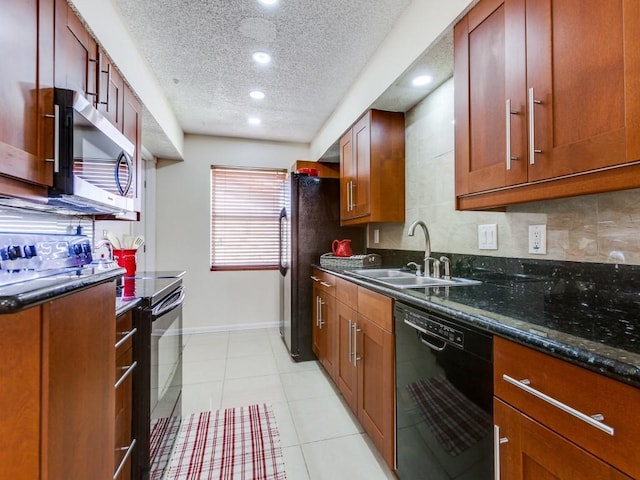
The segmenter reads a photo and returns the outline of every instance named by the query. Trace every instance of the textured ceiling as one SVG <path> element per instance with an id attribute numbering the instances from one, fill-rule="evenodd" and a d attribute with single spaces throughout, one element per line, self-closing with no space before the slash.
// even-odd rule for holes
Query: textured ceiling
<path id="1" fill-rule="evenodd" d="M 201 134 L 309 143 L 330 115 L 411 0 L 294 0 L 280 0 L 276 6 L 264 6 L 256 0 L 112 0 L 121 12 L 123 20 L 166 95 L 185 133 Z M 273 58 L 271 65 L 262 68 L 253 62 L 250 55 L 259 50 L 270 53 Z M 147 146 L 145 137 L 154 136 L 154 124 L 147 120 L 142 142 Z M 263 91 L 267 96 L 259 102 L 250 98 L 249 92 L 256 89 Z M 261 117 L 262 123 L 258 126 L 248 125 L 247 118 L 253 115 Z"/>

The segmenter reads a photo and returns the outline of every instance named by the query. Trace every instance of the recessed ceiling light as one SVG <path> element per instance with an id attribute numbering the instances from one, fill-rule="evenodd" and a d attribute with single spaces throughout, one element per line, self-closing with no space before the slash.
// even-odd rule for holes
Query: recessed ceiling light
<path id="1" fill-rule="evenodd" d="M 260 125 L 261 123 L 261 119 L 257 117 L 249 117 L 248 119 L 248 123 L 251 125 Z"/>
<path id="2" fill-rule="evenodd" d="M 415 77 L 412 81 L 412 85 L 417 86 L 424 86 L 432 82 L 432 77 L 428 75 L 422 75 Z"/>
<path id="3" fill-rule="evenodd" d="M 264 99 L 265 98 L 265 94 L 263 92 L 259 91 L 255 90 L 257 91 L 251 91 L 249 95 L 250 95 L 251 98 L 258 100 Z"/>
<path id="4" fill-rule="evenodd" d="M 252 57 L 255 62 L 262 64 L 267 64 L 271 61 L 271 57 L 268 53 L 258 51 L 260 52 L 255 52 Z"/>
<path id="5" fill-rule="evenodd" d="M 278 0 L 259 0 L 260 2 L 266 5 L 272 5 L 276 4 Z"/>

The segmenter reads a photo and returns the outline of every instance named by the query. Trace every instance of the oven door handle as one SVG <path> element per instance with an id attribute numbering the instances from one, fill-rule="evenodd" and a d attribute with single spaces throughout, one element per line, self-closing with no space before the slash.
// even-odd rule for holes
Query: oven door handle
<path id="1" fill-rule="evenodd" d="M 162 316 L 183 304 L 185 297 L 184 289 L 181 288 L 172 294 L 166 299 L 150 311 L 154 319 Z"/>

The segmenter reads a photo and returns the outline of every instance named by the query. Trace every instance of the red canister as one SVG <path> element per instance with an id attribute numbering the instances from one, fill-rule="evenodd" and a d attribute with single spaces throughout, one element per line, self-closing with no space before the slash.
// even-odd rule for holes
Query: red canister
<path id="1" fill-rule="evenodd" d="M 136 259 L 135 255 L 137 250 L 135 249 L 113 249 L 113 257 L 119 266 L 126 269 L 125 277 L 134 277 L 136 270 Z"/>

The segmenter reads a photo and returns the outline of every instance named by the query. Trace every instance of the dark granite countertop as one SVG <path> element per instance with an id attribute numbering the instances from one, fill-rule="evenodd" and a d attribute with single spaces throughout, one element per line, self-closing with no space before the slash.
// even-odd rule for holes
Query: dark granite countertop
<path id="1" fill-rule="evenodd" d="M 0 314 L 16 312 L 73 292 L 82 289 L 117 279 L 125 273 L 125 269 L 119 268 L 107 270 L 86 266 L 87 267 L 66 269 L 50 276 L 30 280 L 6 286 L 0 288 Z"/>
<path id="2" fill-rule="evenodd" d="M 592 285 L 587 281 L 568 282 L 564 279 L 553 281 L 547 276 L 490 274 L 479 275 L 478 270 L 471 276 L 483 282 L 477 285 L 412 289 L 403 290 L 386 287 L 374 281 L 354 276 L 347 269 L 313 266 L 406 303 L 442 314 L 496 335 L 509 339 L 626 383 L 640 387 L 640 293 L 631 287 L 627 280 L 612 288 L 598 288 L 590 292 Z"/>

